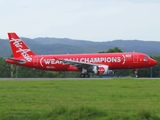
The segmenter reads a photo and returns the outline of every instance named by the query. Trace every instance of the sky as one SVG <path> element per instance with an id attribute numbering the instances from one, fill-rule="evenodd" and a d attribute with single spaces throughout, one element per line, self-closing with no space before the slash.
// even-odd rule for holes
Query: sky
<path id="1" fill-rule="evenodd" d="M 33 38 L 40 37 L 44 37 L 67 38 L 80 40 L 99 41 L 110 41 L 119 39 L 126 40 L 135 40 L 156 41 L 160 41 L 160 0 L 0 0 L 0 38 L 7 39 L 7 32 L 15 32 L 21 37 Z"/>

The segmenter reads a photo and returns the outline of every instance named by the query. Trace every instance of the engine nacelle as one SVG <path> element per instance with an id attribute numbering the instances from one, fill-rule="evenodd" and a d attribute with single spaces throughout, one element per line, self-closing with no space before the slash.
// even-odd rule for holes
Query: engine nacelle
<path id="1" fill-rule="evenodd" d="M 108 73 L 110 70 L 109 71 L 109 66 L 103 65 L 99 65 L 101 66 L 94 66 L 92 70 L 93 70 L 94 73 L 99 75 L 108 74 Z"/>

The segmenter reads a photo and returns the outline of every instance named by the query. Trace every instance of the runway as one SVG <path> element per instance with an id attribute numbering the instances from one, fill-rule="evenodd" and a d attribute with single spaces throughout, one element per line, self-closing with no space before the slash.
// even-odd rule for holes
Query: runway
<path id="1" fill-rule="evenodd" d="M 114 78 L 0 78 L 0 81 L 5 80 L 110 80 Z"/>
<path id="2" fill-rule="evenodd" d="M 106 80 L 121 79 L 127 79 L 142 80 L 160 80 L 160 78 L 133 78 L 127 77 L 129 78 L 123 77 L 125 78 L 121 77 L 123 78 L 0 78 L 0 81 L 7 80 Z"/>

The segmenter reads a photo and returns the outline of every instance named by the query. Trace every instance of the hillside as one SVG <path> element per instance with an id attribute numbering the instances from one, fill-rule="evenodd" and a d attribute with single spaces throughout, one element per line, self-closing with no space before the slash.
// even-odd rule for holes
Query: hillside
<path id="1" fill-rule="evenodd" d="M 133 51 L 137 52 L 141 52 L 146 53 L 150 55 L 160 55 L 160 42 L 156 41 L 151 41 L 133 40 L 118 40 L 103 42 L 96 42 L 81 40 L 74 40 L 66 38 L 39 38 L 41 37 L 33 39 L 26 38 L 22 38 L 29 47 L 37 54 L 63 54 L 67 53 L 71 54 L 76 53 L 96 53 L 102 51 L 106 51 L 110 48 L 119 47 L 122 51 L 127 52 Z M 9 41 L 7 40 L 0 39 L 0 46 L 1 44 L 0 51 L 0 56 L 4 58 L 8 57 L 11 55 L 11 51 L 9 43 Z"/>

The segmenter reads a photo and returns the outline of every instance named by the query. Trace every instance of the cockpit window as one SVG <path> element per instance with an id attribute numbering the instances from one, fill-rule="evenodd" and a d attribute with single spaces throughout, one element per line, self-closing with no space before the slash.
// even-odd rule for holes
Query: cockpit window
<path id="1" fill-rule="evenodd" d="M 144 56 L 143 62 L 144 61 L 148 61 L 149 57 L 150 56 Z"/>

